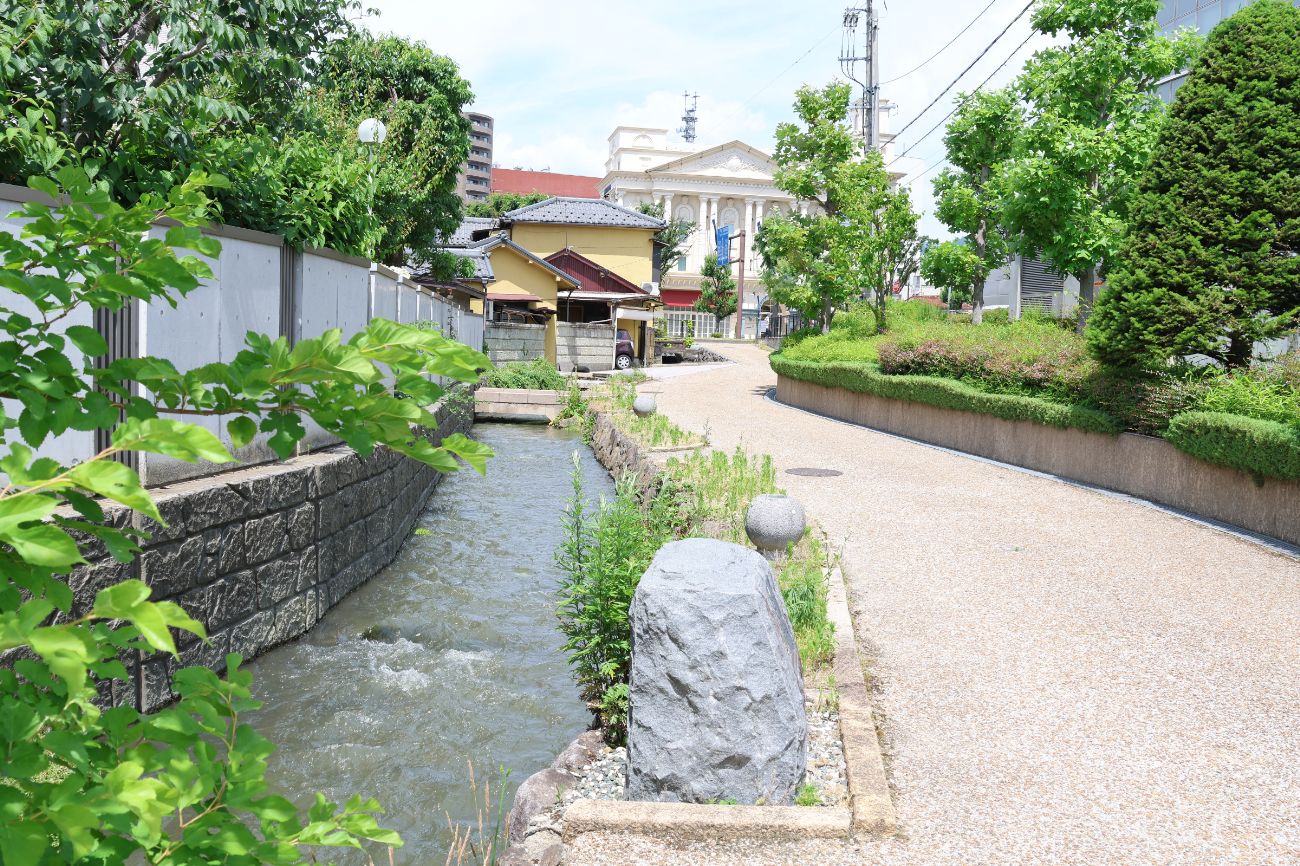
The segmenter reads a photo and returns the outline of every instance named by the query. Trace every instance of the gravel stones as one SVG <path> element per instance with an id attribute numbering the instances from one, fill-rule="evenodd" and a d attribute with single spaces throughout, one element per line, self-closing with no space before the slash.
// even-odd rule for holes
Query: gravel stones
<path id="1" fill-rule="evenodd" d="M 791 804 L 805 772 L 808 733 L 804 705 L 802 675 L 793 634 L 771 568 L 759 554 L 729 542 L 688 538 L 662 547 L 640 582 L 631 607 L 633 650 L 630 692 L 627 795 L 629 799 L 703 803 L 713 800 Z"/>
<path id="2" fill-rule="evenodd" d="M 806 526 L 806 516 L 802 506 L 795 498 L 778 494 L 764 494 L 755 497 L 749 507 L 746 517 L 746 531 L 750 540 L 764 553 L 783 554 L 789 545 L 798 542 L 803 536 Z"/>

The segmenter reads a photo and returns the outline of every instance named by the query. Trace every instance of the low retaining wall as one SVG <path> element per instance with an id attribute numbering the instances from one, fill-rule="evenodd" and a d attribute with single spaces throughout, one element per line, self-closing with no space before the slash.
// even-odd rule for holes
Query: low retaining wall
<path id="1" fill-rule="evenodd" d="M 778 376 L 777 398 L 780 402 L 842 420 L 1139 497 L 1289 542 L 1300 545 L 1300 482 L 1253 478 L 1235 469 L 1213 465 L 1189 456 L 1162 439 L 1129 433 L 1116 436 L 1048 426 L 858 393 Z"/>
<path id="2" fill-rule="evenodd" d="M 493 364 L 535 360 L 546 356 L 545 338 L 546 326 L 542 324 L 518 323 L 490 323 L 485 326 L 484 337 L 485 351 Z"/>
<path id="3" fill-rule="evenodd" d="M 541 421 L 550 423 L 559 415 L 563 394 L 553 391 L 480 387 L 475 393 L 475 417 L 484 420 L 533 422 Z"/>
<path id="4" fill-rule="evenodd" d="M 614 327 L 608 324 L 582 324 L 566 322 L 557 322 L 557 365 L 561 371 L 568 372 L 584 366 L 588 371 L 600 371 L 612 369 L 614 358 Z"/>
<path id="5" fill-rule="evenodd" d="M 138 526 L 154 534 L 139 557 L 127 566 L 115 562 L 101 546 L 71 577 L 76 614 L 89 610 L 98 591 L 128 578 L 140 578 L 152 586 L 154 600 L 175 600 L 208 629 L 207 644 L 185 634 L 178 661 L 159 655 L 127 661 L 132 680 L 105 687 L 104 700 L 152 711 L 172 700 L 170 677 L 178 667 L 201 665 L 220 672 L 229 651 L 252 658 L 309 630 L 331 607 L 393 560 L 442 474 L 383 447 L 364 460 L 345 446 L 150 490 L 168 527 L 135 515 Z M 439 426 L 428 435 L 435 444 L 452 432 L 469 432 L 473 414 L 445 398 L 433 411 Z M 126 508 L 105 509 L 109 521 L 121 526 L 134 517 Z"/>

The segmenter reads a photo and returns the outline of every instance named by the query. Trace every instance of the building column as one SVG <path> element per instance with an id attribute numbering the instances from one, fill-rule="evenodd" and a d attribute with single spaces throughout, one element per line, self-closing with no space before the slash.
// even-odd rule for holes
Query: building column
<path id="1" fill-rule="evenodd" d="M 751 266 L 756 207 L 756 201 L 752 198 L 745 198 L 744 203 L 744 225 L 745 237 L 744 248 L 740 252 L 744 257 L 747 268 Z"/>
<path id="2" fill-rule="evenodd" d="M 616 202 L 620 207 L 625 206 L 625 193 L 621 190 L 616 191 Z"/>

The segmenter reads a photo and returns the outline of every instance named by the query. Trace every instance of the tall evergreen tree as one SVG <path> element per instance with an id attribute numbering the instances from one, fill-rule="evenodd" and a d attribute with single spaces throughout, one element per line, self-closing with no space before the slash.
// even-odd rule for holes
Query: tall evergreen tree
<path id="1" fill-rule="evenodd" d="M 1300 327 L 1300 11 L 1282 0 L 1260 0 L 1220 24 L 1211 34 L 1203 54 L 1177 96 L 1153 160 L 1142 178 L 1123 255 L 1089 329 L 1089 343 L 1098 359 L 1115 366 L 1155 367 L 1174 357 L 1200 353 L 1232 368 L 1250 363 L 1254 344 Z"/>
<path id="2" fill-rule="evenodd" d="M 724 319 L 737 311 L 736 283 L 732 276 L 730 267 L 719 264 L 718 255 L 715 251 L 707 254 L 701 272 L 702 277 L 699 295 L 695 302 L 694 307 L 697 311 L 711 313 L 715 318 L 715 330 L 720 331 Z"/>

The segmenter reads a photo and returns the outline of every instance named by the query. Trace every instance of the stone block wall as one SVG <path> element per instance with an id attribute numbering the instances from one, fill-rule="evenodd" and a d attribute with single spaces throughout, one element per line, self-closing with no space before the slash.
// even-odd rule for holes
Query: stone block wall
<path id="1" fill-rule="evenodd" d="M 493 363 L 506 363 L 516 361 L 529 361 L 546 357 L 545 340 L 546 325 L 525 323 L 490 323 L 485 326 L 484 342 L 486 347 L 486 354 Z"/>
<path id="2" fill-rule="evenodd" d="M 610 370 L 613 366 L 614 329 L 610 324 L 586 324 L 557 322 L 557 367 L 564 372 L 569 372 L 580 366 L 592 371 Z"/>
<path id="3" fill-rule="evenodd" d="M 250 659 L 309 630 L 330 608 L 392 561 L 441 478 L 441 473 L 382 447 L 363 460 L 346 445 L 274 463 L 151 489 L 167 527 L 118 507 L 106 516 L 120 527 L 130 520 L 153 535 L 133 563 L 118 565 L 102 548 L 92 551 L 89 564 L 78 569 L 71 578 L 77 614 L 89 609 L 98 590 L 130 578 L 142 579 L 152 587 L 154 600 L 175 600 L 208 629 L 207 643 L 184 634 L 178 662 L 162 655 L 126 660 L 132 681 L 105 685 L 104 701 L 153 710 L 171 701 L 170 677 L 178 667 L 200 665 L 223 672 L 226 653 L 237 652 Z M 453 409 L 453 401 L 445 399 L 434 411 L 439 427 L 427 435 L 435 444 L 452 432 L 467 432 L 472 425 L 472 408 Z"/>

